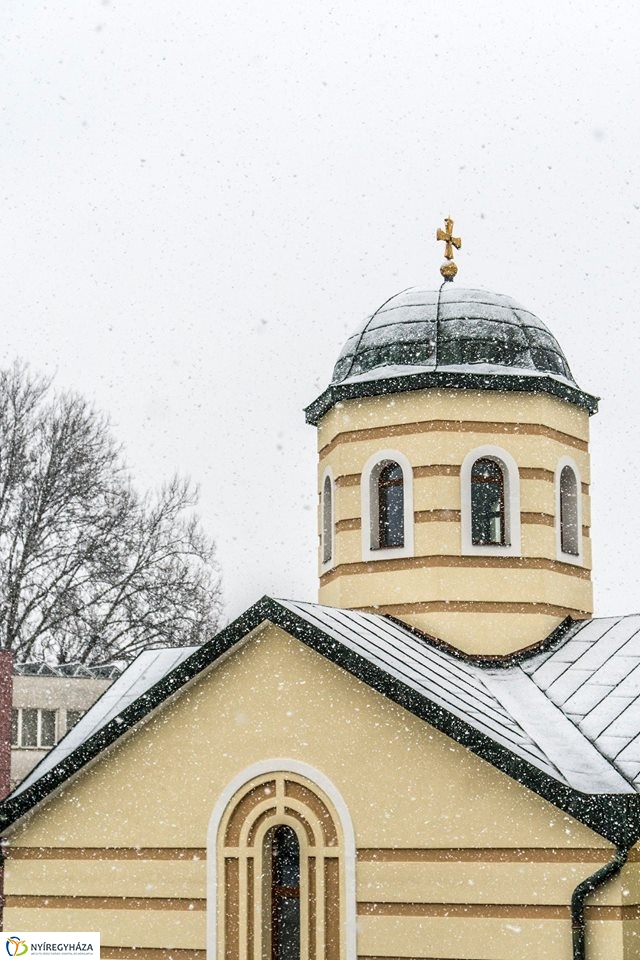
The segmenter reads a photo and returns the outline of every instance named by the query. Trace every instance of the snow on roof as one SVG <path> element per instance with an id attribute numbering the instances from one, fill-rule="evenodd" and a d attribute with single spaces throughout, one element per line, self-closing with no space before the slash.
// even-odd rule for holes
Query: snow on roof
<path id="1" fill-rule="evenodd" d="M 35 676 L 56 677 L 80 679 L 112 679 L 122 673 L 123 665 L 116 663 L 101 665 L 89 665 L 78 662 L 55 664 L 50 664 L 41 661 L 35 662 L 15 663 L 13 669 L 14 676 Z"/>
<path id="2" fill-rule="evenodd" d="M 625 617 L 591 620 L 577 626 L 567 641 L 558 649 L 535 656 L 521 665 L 523 670 L 552 703 L 556 705 L 589 742 L 640 791 L 640 614 Z"/>
<path id="3" fill-rule="evenodd" d="M 362 322 L 344 346 L 333 372 L 332 383 L 337 384 L 357 375 L 399 364 L 431 364 L 437 367 L 466 366 L 484 363 L 502 368 L 518 368 L 523 375 L 537 372 L 561 375 L 566 382 L 576 385 L 558 342 L 542 321 L 510 297 L 483 290 L 461 288 L 445 282 L 438 290 L 407 289 L 392 296 Z"/>
<path id="4" fill-rule="evenodd" d="M 197 649 L 196 647 L 158 648 L 145 651 L 140 654 L 76 723 L 57 745 L 52 748 L 10 795 L 12 797 L 18 796 L 42 776 L 62 761 L 86 740 L 105 726 L 135 700 L 141 696 Z"/>
<path id="5" fill-rule="evenodd" d="M 474 373 L 487 376 L 501 376 L 532 378 L 549 378 L 565 386 L 576 386 L 572 380 L 560 374 L 503 364 L 492 363 L 480 361 L 463 364 L 448 364 L 446 370 L 455 373 Z M 377 380 L 390 379 L 433 372 L 442 368 L 433 363 L 431 364 L 390 364 L 346 377 L 341 382 L 345 384 L 356 383 L 364 383 Z"/>
<path id="6" fill-rule="evenodd" d="M 321 629 L 324 633 L 345 645 L 416 691 L 468 723 L 508 749 L 537 766 L 556 779 L 569 784 L 560 771 L 519 724 L 509 714 L 483 680 L 482 669 L 430 645 L 418 635 L 384 616 L 302 602 L 279 600 L 281 604 Z"/>
<path id="7" fill-rule="evenodd" d="M 272 619 L 298 636 L 301 625 L 323 639 L 309 644 L 344 665 L 347 653 L 352 665 L 346 667 L 359 676 L 357 663 L 369 664 L 386 683 L 385 692 L 400 703 L 393 688 L 414 691 L 421 703 L 430 704 L 478 735 L 563 786 L 587 795 L 640 794 L 640 616 L 579 622 L 550 650 L 529 656 L 520 655 L 504 665 L 481 663 L 442 648 L 437 642 L 385 616 L 306 603 L 265 598 L 223 632 L 203 647 L 151 649 L 138 657 L 5 801 L 9 804 L 65 760 L 108 725 L 119 722 L 119 715 L 177 669 L 169 685 L 170 691 L 210 664 L 262 621 Z M 149 701 L 148 710 L 162 702 L 167 692 Z M 198 651 L 191 664 L 184 663 Z"/>
<path id="8" fill-rule="evenodd" d="M 632 793 L 640 789 L 640 781 L 635 787 L 587 735 L 532 682 L 519 664 L 493 669 L 458 658 L 384 616 L 297 602 L 279 601 L 285 606 L 319 626 L 323 631 L 351 648 L 491 738 L 561 782 L 583 792 L 596 793 Z M 635 682 L 636 698 L 640 697 L 640 646 L 639 642 L 636 649 L 637 678 Z M 640 719 L 636 709 L 635 732 L 640 735 Z M 640 736 L 636 741 L 636 753 L 640 751 Z M 592 625 L 609 621 L 590 621 Z M 640 630 L 640 616 L 635 629 Z"/>

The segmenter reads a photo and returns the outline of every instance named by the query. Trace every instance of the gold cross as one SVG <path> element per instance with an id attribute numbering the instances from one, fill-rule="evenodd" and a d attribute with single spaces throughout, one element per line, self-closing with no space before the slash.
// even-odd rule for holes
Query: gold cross
<path id="1" fill-rule="evenodd" d="M 444 257 L 448 260 L 452 260 L 454 256 L 453 247 L 459 250 L 461 247 L 461 238 L 457 238 L 452 235 L 454 221 L 448 217 L 445 221 L 446 230 L 444 231 L 438 227 L 437 234 L 437 240 L 446 242 Z"/>
<path id="2" fill-rule="evenodd" d="M 437 241 L 445 241 L 445 250 L 444 255 L 446 260 L 452 261 L 454 256 L 453 248 L 461 249 L 461 238 L 452 236 L 454 222 L 449 216 L 445 220 L 445 230 L 438 228 L 436 236 Z M 453 263 L 448 263 L 441 266 L 440 271 L 445 280 L 452 280 L 457 272 L 457 266 Z"/>

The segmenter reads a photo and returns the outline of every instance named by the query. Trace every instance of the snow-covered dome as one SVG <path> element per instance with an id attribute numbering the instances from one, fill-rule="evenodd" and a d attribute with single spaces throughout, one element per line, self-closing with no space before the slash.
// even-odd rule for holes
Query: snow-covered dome
<path id="1" fill-rule="evenodd" d="M 336 403 L 347 399 L 438 387 L 542 393 L 547 393 L 580 406 L 592 413 L 597 410 L 597 399 L 579 389 L 557 340 L 538 317 L 509 296 L 478 289 L 465 289 L 446 281 L 436 290 L 410 288 L 392 296 L 368 316 L 346 343 L 335 366 L 329 387 L 306 410 L 307 422 L 316 423 Z"/>
<path id="2" fill-rule="evenodd" d="M 413 372 L 409 368 L 431 369 L 462 368 L 486 372 L 544 373 L 558 376 L 575 385 L 569 366 L 558 343 L 542 321 L 510 297 L 478 289 L 463 289 L 446 282 L 440 290 L 409 289 L 392 296 L 364 321 L 346 343 L 336 364 L 331 383 L 338 384 L 355 377 L 390 376 Z"/>

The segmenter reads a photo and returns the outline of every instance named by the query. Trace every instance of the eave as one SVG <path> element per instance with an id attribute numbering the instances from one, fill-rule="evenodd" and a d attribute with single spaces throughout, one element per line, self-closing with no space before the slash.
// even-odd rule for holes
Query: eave
<path id="1" fill-rule="evenodd" d="M 584 409 L 592 416 L 598 410 L 598 398 L 549 376 L 538 376 L 468 373 L 449 370 L 437 370 L 393 377 L 347 382 L 329 386 L 318 398 L 305 408 L 306 422 L 315 426 L 331 408 L 342 401 L 394 394 L 411 391 L 442 388 L 542 394 L 549 395 Z"/>
<path id="2" fill-rule="evenodd" d="M 0 829 L 4 830 L 32 810 L 72 776 L 90 763 L 188 683 L 226 654 L 264 623 L 272 623 L 386 697 L 467 748 L 473 753 L 617 846 L 629 847 L 640 838 L 640 796 L 636 794 L 585 794 L 561 783 L 461 719 L 317 628 L 272 598 L 263 597 L 240 617 L 174 669 L 70 754 L 21 793 L 0 805 Z"/>

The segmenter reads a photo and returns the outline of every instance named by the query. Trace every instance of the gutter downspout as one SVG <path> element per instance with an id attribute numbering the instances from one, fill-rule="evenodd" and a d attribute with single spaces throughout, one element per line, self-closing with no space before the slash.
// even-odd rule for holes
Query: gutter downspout
<path id="1" fill-rule="evenodd" d="M 587 896 L 593 892 L 607 881 L 617 875 L 627 861 L 629 849 L 624 847 L 617 847 L 615 855 L 613 859 L 577 885 L 572 895 L 571 902 L 572 935 L 573 941 L 573 960 L 585 960 L 585 935 L 586 931 L 585 914 L 585 903 Z"/>

